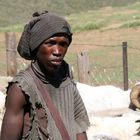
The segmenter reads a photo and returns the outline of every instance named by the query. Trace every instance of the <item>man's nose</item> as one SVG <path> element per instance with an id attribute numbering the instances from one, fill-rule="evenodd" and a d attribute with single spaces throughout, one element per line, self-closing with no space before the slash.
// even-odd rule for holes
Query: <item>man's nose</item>
<path id="1" fill-rule="evenodd" d="M 57 44 L 54 48 L 53 53 L 53 55 L 57 56 L 61 56 L 61 47 L 58 45 Z"/>

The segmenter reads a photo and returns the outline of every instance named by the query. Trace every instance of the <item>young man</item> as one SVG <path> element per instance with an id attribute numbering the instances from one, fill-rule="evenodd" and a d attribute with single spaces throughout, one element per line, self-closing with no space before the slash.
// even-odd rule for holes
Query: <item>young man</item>
<path id="1" fill-rule="evenodd" d="M 18 73 L 9 84 L 7 91 L 6 106 L 6 111 L 3 120 L 1 135 L 1 140 L 48 140 L 62 140 L 62 137 L 49 110 L 45 100 L 33 77 L 29 72 L 29 68 L 36 78 L 42 82 L 43 87 L 47 89 L 50 96 L 62 119 L 71 140 L 87 140 L 86 131 L 89 125 L 89 121 L 85 107 L 74 82 L 69 65 L 63 60 L 65 55 L 72 40 L 72 35 L 70 27 L 66 20 L 58 16 L 51 13 L 45 12 L 46 13 L 38 14 L 36 13 L 34 18 L 26 25 L 20 39 L 18 46 L 18 51 L 21 56 L 26 59 L 31 61 L 31 63 L 27 69 Z"/>

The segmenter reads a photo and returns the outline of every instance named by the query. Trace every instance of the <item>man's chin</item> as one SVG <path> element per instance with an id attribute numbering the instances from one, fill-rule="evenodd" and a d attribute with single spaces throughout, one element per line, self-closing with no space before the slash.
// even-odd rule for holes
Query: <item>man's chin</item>
<path id="1" fill-rule="evenodd" d="M 61 65 L 54 65 L 50 66 L 46 68 L 49 73 L 55 73 L 59 70 L 60 66 Z"/>

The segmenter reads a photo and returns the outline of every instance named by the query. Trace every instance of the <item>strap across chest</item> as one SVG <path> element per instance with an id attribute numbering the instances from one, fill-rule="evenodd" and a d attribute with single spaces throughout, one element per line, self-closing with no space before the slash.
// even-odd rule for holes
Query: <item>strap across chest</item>
<path id="1" fill-rule="evenodd" d="M 43 84 L 43 83 L 34 73 L 31 68 L 31 67 L 27 69 L 28 73 L 31 75 L 35 82 L 37 86 L 37 87 L 40 91 L 41 92 L 47 106 L 52 116 L 59 131 L 63 139 L 64 140 L 70 140 L 70 137 L 61 118 L 59 113 L 52 101 L 50 96 L 49 96 L 48 92 L 46 88 Z"/>

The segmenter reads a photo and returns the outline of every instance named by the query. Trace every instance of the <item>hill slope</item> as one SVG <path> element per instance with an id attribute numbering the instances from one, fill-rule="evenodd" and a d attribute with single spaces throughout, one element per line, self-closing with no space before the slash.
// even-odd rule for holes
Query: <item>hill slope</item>
<path id="1" fill-rule="evenodd" d="M 129 3 L 133 3 L 140 0 L 117 0 L 103 0 L 105 1 L 99 0 L 60 0 L 62 1 L 54 0 L 13 0 L 1 0 L 0 3 L 0 10 L 1 8 L 0 17 L 0 27 L 4 27 L 14 25 L 20 24 L 24 24 L 31 16 L 33 12 L 38 11 L 47 10 L 58 13 L 58 14 L 63 15 L 68 15 L 72 13 L 78 13 L 82 11 L 85 11 L 97 9 L 97 8 L 110 5 L 111 6 L 120 6 L 125 5 Z"/>

